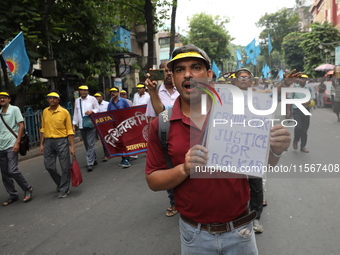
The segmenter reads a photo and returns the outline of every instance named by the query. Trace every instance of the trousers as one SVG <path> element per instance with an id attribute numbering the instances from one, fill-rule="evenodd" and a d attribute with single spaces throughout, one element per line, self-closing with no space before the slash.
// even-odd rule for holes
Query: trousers
<path id="1" fill-rule="evenodd" d="M 294 142 L 299 142 L 301 139 L 301 148 L 305 147 L 307 143 L 307 132 L 309 128 L 310 122 L 310 117 L 309 115 L 305 115 L 300 109 L 296 108 L 294 108 L 293 111 L 293 116 L 297 123 L 294 130 Z"/>
<path id="2" fill-rule="evenodd" d="M 12 180 L 15 180 L 22 190 L 25 191 L 29 190 L 31 187 L 26 180 L 18 168 L 18 153 L 16 153 L 12 152 L 12 147 L 6 150 L 0 151 L 0 164 L 2 179 L 4 186 L 6 190 L 10 195 L 10 197 L 18 197 L 18 193 L 15 188 L 14 181 Z"/>
<path id="3" fill-rule="evenodd" d="M 257 212 L 257 216 L 256 219 L 260 219 L 263 209 L 263 187 L 262 178 L 251 176 L 249 176 L 248 183 L 249 181 L 250 191 L 250 201 L 249 203 L 250 211 L 254 211 L 253 210 Z"/>
<path id="4" fill-rule="evenodd" d="M 89 166 L 93 166 L 95 161 L 97 160 L 95 149 L 95 143 L 97 138 L 97 134 L 95 128 L 90 129 L 84 130 L 86 129 L 80 129 L 80 131 L 83 141 L 86 151 L 86 157 L 87 165 Z"/>
<path id="5" fill-rule="evenodd" d="M 70 184 L 70 163 L 71 165 L 70 159 L 69 142 L 67 137 L 63 138 L 45 138 L 44 143 L 44 164 L 46 169 L 49 173 L 52 179 L 59 188 L 60 192 L 67 192 L 69 188 Z M 61 169 L 61 174 L 57 171 L 56 164 L 56 158 L 58 157 Z"/>

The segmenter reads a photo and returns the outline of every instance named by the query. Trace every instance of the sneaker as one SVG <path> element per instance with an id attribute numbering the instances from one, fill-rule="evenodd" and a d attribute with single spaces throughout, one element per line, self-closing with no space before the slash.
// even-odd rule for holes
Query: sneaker
<path id="1" fill-rule="evenodd" d="M 119 164 L 119 166 L 123 166 L 124 160 L 123 158 Z"/>
<path id="2" fill-rule="evenodd" d="M 127 168 L 131 166 L 130 162 L 126 159 L 124 159 L 122 163 L 121 161 L 122 164 L 120 164 L 123 168 Z"/>
<path id="3" fill-rule="evenodd" d="M 138 159 L 138 155 L 134 155 L 132 156 L 129 157 L 133 159 Z"/>
<path id="4" fill-rule="evenodd" d="M 61 192 L 58 197 L 59 198 L 63 198 L 67 197 L 70 192 L 69 191 L 68 189 L 66 192 Z"/>
<path id="5" fill-rule="evenodd" d="M 264 229 L 260 222 L 258 221 L 260 220 L 255 219 L 253 223 L 253 228 L 255 233 L 258 234 L 263 232 L 264 230 Z"/>
<path id="6" fill-rule="evenodd" d="M 94 166 L 91 165 L 87 166 L 87 170 L 88 172 L 92 172 L 93 171 L 93 167 Z"/>

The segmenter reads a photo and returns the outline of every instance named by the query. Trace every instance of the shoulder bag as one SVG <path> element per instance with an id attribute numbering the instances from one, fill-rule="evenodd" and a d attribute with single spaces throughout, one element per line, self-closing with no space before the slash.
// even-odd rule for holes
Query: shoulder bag
<path id="1" fill-rule="evenodd" d="M 89 115 L 87 115 L 83 116 L 82 108 L 81 99 L 79 99 L 80 101 L 80 108 L 82 119 L 83 129 L 88 130 L 94 128 L 93 122 L 92 121 Z"/>
<path id="2" fill-rule="evenodd" d="M 21 138 L 19 145 L 19 151 L 20 155 L 25 156 L 27 152 L 28 150 L 29 152 L 29 138 L 27 134 L 25 132 Z M 0 116 L 4 124 L 11 133 L 17 138 L 17 136 L 14 131 L 10 128 L 4 120 L 4 119 L 1 113 Z"/>

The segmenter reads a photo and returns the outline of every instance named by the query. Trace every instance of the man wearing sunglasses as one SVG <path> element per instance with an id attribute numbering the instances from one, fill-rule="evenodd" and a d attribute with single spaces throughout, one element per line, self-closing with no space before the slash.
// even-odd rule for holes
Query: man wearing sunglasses
<path id="1" fill-rule="evenodd" d="M 252 81 L 253 75 L 250 70 L 246 69 L 247 68 L 244 68 L 237 70 L 235 73 L 236 78 L 235 85 L 239 88 L 243 90 L 247 90 L 249 88 L 247 87 L 252 87 Z M 254 87 L 253 90 L 256 90 Z"/>
<path id="2" fill-rule="evenodd" d="M 18 201 L 19 197 L 14 185 L 14 179 L 20 187 L 25 193 L 23 201 L 24 203 L 31 201 L 32 197 L 33 188 L 26 180 L 18 168 L 18 159 L 19 143 L 24 131 L 24 120 L 19 108 L 10 104 L 11 98 L 8 92 L 0 92 L 0 104 L 1 108 L 0 111 L 1 116 L 0 125 L 0 167 L 4 186 L 6 190 L 11 196 L 1 205 L 6 206 L 16 201 Z M 5 122 L 17 136 L 16 138 L 6 126 Z"/>
<path id="3" fill-rule="evenodd" d="M 128 97 L 127 92 L 125 90 L 121 90 L 120 93 L 120 97 L 126 99 L 130 105 L 131 106 L 132 106 L 132 102 Z"/>

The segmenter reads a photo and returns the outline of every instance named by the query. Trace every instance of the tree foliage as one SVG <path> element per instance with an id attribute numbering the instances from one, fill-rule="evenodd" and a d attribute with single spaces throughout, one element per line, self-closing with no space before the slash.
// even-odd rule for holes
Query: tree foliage
<path id="1" fill-rule="evenodd" d="M 265 27 L 260 34 L 259 38 L 266 42 L 267 38 L 269 33 L 270 34 L 272 42 L 273 49 L 281 53 L 282 51 L 281 45 L 282 47 L 283 38 L 287 35 L 292 32 L 299 32 L 299 18 L 297 13 L 284 8 L 272 14 L 266 14 L 260 18 L 260 19 L 256 24 L 257 27 Z M 268 50 L 264 49 L 264 54 L 267 54 Z"/>
<path id="2" fill-rule="evenodd" d="M 305 33 L 297 32 L 293 32 L 284 37 L 284 39 L 282 45 L 283 55 L 285 63 L 287 64 L 290 69 L 295 69 L 299 71 L 303 71 L 304 67 L 304 56 L 305 56 L 303 48 L 300 45 L 304 39 L 306 35 Z"/>
<path id="3" fill-rule="evenodd" d="M 188 38 L 187 43 L 192 43 L 206 51 L 210 58 L 217 60 L 221 58 L 229 58 L 230 54 L 228 47 L 231 38 L 224 26 L 229 20 L 225 18 L 223 19 L 218 16 L 214 16 L 203 13 L 195 14 L 190 20 L 190 30 L 188 34 Z"/>
<path id="4" fill-rule="evenodd" d="M 150 62 L 152 64 L 154 55 L 153 38 L 156 26 L 165 18 L 166 8 L 161 9 L 155 13 L 155 8 L 167 4 L 171 5 L 172 1 L 150 0 L 117 1 L 113 0 L 68 0 L 64 1 L 46 0 L 3 0 L 0 6 L 0 47 L 3 48 L 8 41 L 21 31 L 24 31 L 26 47 L 32 64 L 38 59 L 56 59 L 59 78 L 68 73 L 77 74 L 85 82 L 97 75 L 111 75 L 114 64 L 114 55 L 123 50 L 110 41 L 114 35 L 113 27 L 123 25 L 131 28 L 135 23 L 147 25 Z M 20 100 L 25 100 L 24 94 L 29 91 L 28 87 L 31 81 L 28 75 L 23 83 L 15 89 L 22 95 Z M 3 83 L 8 90 L 10 86 L 7 77 L 7 71 L 2 62 L 2 69 L 4 73 L 4 82 L 0 78 L 0 87 Z"/>
<path id="5" fill-rule="evenodd" d="M 314 76 L 317 74 L 314 70 L 318 65 L 325 63 L 326 57 L 331 60 L 331 54 L 334 53 L 334 48 L 340 44 L 340 32 L 332 24 L 326 23 L 321 24 L 319 23 L 313 23 L 311 26 L 311 31 L 304 36 L 304 40 L 301 42 L 300 47 L 304 49 L 305 59 L 304 71 L 309 75 Z M 324 51 L 327 50 L 327 52 Z"/>
<path id="6" fill-rule="evenodd" d="M 167 0 L 134 0 L 130 1 L 114 1 L 119 8 L 117 8 L 117 14 L 121 19 L 125 25 L 130 24 L 137 23 L 141 24 L 146 25 L 146 30 L 148 49 L 148 53 L 147 70 L 153 67 L 154 61 L 154 35 L 156 32 L 156 26 L 163 26 L 163 20 L 168 19 L 168 8 L 174 4 L 171 0 L 167 1 Z M 135 15 L 131 15 L 132 12 Z"/>

